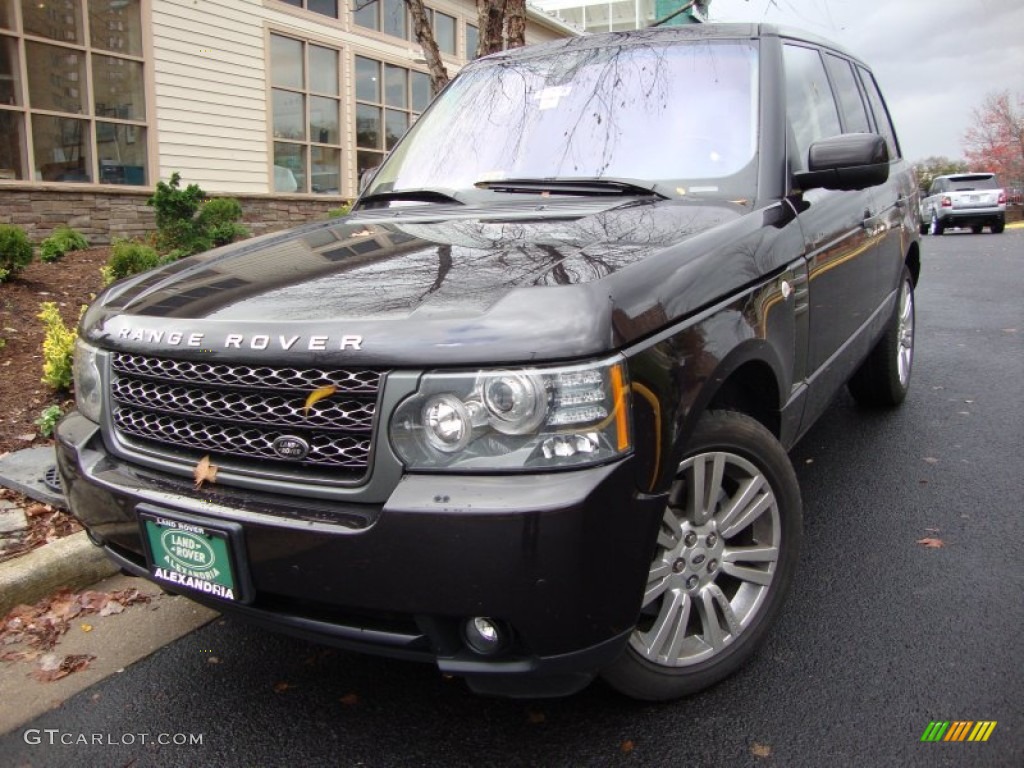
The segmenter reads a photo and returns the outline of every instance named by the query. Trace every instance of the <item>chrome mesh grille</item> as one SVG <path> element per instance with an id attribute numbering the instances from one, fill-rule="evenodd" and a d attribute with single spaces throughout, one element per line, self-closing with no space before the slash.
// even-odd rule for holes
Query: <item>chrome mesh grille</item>
<path id="1" fill-rule="evenodd" d="M 284 368 L 185 361 L 116 352 L 112 362 L 112 412 L 115 429 L 128 445 L 158 445 L 201 452 L 257 464 L 268 460 L 282 466 L 341 468 L 362 475 L 367 470 L 372 444 L 373 429 L 381 372 L 370 370 L 347 370 Z M 309 446 L 309 453 L 299 459 L 276 451 L 273 444 L 280 438 L 299 438 Z M 331 385 L 337 391 L 306 408 L 306 399 L 313 391 Z"/>

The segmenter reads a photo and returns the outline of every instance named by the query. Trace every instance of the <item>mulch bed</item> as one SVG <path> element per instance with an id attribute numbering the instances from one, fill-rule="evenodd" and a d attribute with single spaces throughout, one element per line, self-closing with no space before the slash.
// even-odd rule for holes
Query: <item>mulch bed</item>
<path id="1" fill-rule="evenodd" d="M 76 327 L 81 306 L 90 303 L 102 286 L 99 269 L 106 261 L 111 250 L 106 246 L 70 253 L 55 263 L 45 263 L 35 260 L 26 268 L 0 285 L 0 405 L 0 456 L 19 449 L 49 444 L 49 440 L 42 437 L 35 422 L 46 407 L 58 403 L 65 411 L 74 406 L 71 392 L 56 392 L 41 382 L 43 361 L 42 350 L 44 330 L 38 315 L 42 302 L 56 302 L 66 323 Z"/>

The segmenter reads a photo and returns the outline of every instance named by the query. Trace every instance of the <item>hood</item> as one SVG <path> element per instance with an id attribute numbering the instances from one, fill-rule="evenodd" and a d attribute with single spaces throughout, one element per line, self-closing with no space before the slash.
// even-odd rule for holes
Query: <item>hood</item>
<path id="1" fill-rule="evenodd" d="M 613 330 L 612 310 L 623 310 L 615 294 L 634 295 L 639 278 L 622 279 L 639 264 L 678 251 L 688 240 L 742 218 L 739 205 L 641 201 L 610 208 L 605 200 L 551 204 L 519 204 L 472 211 L 457 207 L 372 211 L 238 243 L 178 262 L 112 287 L 86 317 L 84 332 L 100 345 L 150 354 L 173 349 L 187 357 L 252 358 L 255 353 L 268 363 L 344 355 L 346 362 L 365 364 L 441 364 L 569 358 L 604 352 L 630 340 Z"/>

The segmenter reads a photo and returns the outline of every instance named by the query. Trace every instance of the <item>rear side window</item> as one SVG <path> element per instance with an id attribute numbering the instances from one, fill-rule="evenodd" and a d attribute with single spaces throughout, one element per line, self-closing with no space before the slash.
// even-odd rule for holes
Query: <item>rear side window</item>
<path id="1" fill-rule="evenodd" d="M 862 67 L 858 67 L 861 75 L 863 84 L 874 115 L 877 132 L 885 138 L 891 159 L 897 159 L 900 155 L 899 146 L 893 126 L 883 99 L 872 74 Z"/>
<path id="2" fill-rule="evenodd" d="M 837 108 L 820 54 L 816 49 L 786 44 L 784 48 L 787 116 L 792 135 L 791 139 L 795 145 L 795 156 L 792 160 L 792 171 L 805 170 L 810 145 L 818 140 L 838 135 L 842 132 Z"/>
<path id="3" fill-rule="evenodd" d="M 849 62 L 832 54 L 826 53 L 825 58 L 828 70 L 833 80 L 843 119 L 844 131 L 848 133 L 862 133 L 871 131 L 870 122 L 855 74 Z"/>

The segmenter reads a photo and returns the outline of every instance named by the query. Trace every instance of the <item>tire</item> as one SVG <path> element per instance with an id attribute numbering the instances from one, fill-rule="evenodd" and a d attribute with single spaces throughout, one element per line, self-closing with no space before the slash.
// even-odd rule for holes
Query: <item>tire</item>
<path id="1" fill-rule="evenodd" d="M 1005 224 L 1004 220 L 999 222 L 991 225 L 990 229 L 993 234 L 1000 234 L 1004 232 Z"/>
<path id="2" fill-rule="evenodd" d="M 802 528 L 802 508 L 799 487 L 787 454 L 774 436 L 757 421 L 739 412 L 707 412 L 698 423 L 674 482 L 658 537 L 639 620 L 622 655 L 601 674 L 612 687 L 631 698 L 650 701 L 664 701 L 692 694 L 716 683 L 738 670 L 759 647 L 780 609 L 797 564 Z"/>
<path id="3" fill-rule="evenodd" d="M 938 218 L 937 214 L 933 211 L 932 213 L 929 230 L 930 234 L 939 236 L 943 235 L 945 227 Z"/>
<path id="4" fill-rule="evenodd" d="M 913 361 L 915 312 L 913 279 L 908 268 L 904 267 L 897 303 L 892 317 L 882 337 L 863 362 L 848 383 L 848 389 L 857 402 L 862 405 L 876 407 L 894 407 L 902 403 L 908 392 Z"/>
<path id="5" fill-rule="evenodd" d="M 927 235 L 929 232 L 930 226 L 928 222 L 925 222 L 923 218 L 919 220 L 919 235 Z"/>
<path id="6" fill-rule="evenodd" d="M 971 228 L 973 234 L 982 234 L 983 229 L 983 225 L 973 225 Z"/>

